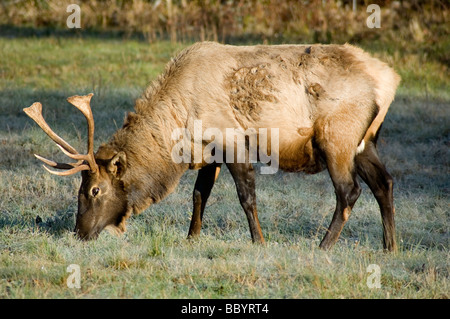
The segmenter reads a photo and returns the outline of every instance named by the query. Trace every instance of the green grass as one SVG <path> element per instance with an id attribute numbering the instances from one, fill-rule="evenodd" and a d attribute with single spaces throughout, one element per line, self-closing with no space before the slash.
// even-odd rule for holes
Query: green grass
<path id="1" fill-rule="evenodd" d="M 31 154 L 36 153 L 52 158 L 64 158 L 50 140 L 21 110 L 36 101 L 43 102 L 45 116 L 52 127 L 78 149 L 85 149 L 86 128 L 84 118 L 65 101 L 68 96 L 95 92 L 92 104 L 96 125 L 96 146 L 105 141 L 122 123 L 125 112 L 133 109 L 133 101 L 163 69 L 165 64 L 183 45 L 158 42 L 152 44 L 131 40 L 49 37 L 0 39 L 0 297 L 10 298 L 261 298 L 449 298 L 449 257 L 450 127 L 448 73 L 445 65 L 432 57 L 395 49 L 395 44 L 386 51 L 374 42 L 366 47 L 393 65 L 404 79 L 385 123 L 379 142 L 381 155 L 396 182 L 395 193 L 398 253 L 388 254 L 382 251 L 381 223 L 378 207 L 366 186 L 336 246 L 329 253 L 319 250 L 318 245 L 330 221 L 335 202 L 333 187 L 327 173 L 310 176 L 299 174 L 278 173 L 273 176 L 257 175 L 257 194 L 260 219 L 267 246 L 263 247 L 251 244 L 247 221 L 238 201 L 233 181 L 225 168 L 214 188 L 206 210 L 202 235 L 198 241 L 186 241 L 192 209 L 191 195 L 196 173 L 190 171 L 182 179 L 175 192 L 161 203 L 130 219 L 127 233 L 119 238 L 103 232 L 97 241 L 86 243 L 76 240 L 72 235 L 80 176 L 61 178 L 47 174 Z M 66 270 L 71 263 L 81 266 L 81 289 L 71 289 L 65 284 L 69 274 Z M 369 274 L 366 269 L 371 263 L 381 266 L 381 289 L 370 289 L 366 284 Z M 35 223 L 37 215 L 43 220 L 40 224 Z"/>

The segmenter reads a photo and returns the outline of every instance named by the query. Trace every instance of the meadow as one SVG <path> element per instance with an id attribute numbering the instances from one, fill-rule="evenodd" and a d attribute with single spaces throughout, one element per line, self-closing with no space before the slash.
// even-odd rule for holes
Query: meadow
<path id="1" fill-rule="evenodd" d="M 449 298 L 450 142 L 450 97 L 448 68 L 446 63 L 420 52 L 404 50 L 393 45 L 388 48 L 378 42 L 362 42 L 361 46 L 395 67 L 403 80 L 383 126 L 379 142 L 380 155 L 394 178 L 398 253 L 383 252 L 381 219 L 376 201 L 363 183 L 363 191 L 337 244 L 328 252 L 317 248 L 331 219 L 335 203 L 334 190 L 327 172 L 311 175 L 278 172 L 274 175 L 257 175 L 257 201 L 262 229 L 267 242 L 266 246 L 252 245 L 245 215 L 240 206 L 232 178 L 226 169 L 221 173 L 207 205 L 201 237 L 194 241 L 186 240 L 192 209 L 192 193 L 196 172 L 190 171 L 183 177 L 176 190 L 163 201 L 129 220 L 127 232 L 119 238 L 103 231 L 97 241 L 81 242 L 73 236 L 80 175 L 63 178 L 48 174 L 34 157 L 34 152 L 53 159 L 65 159 L 38 126 L 23 113 L 22 109 L 37 101 L 43 103 L 44 115 L 51 127 L 77 149 L 84 150 L 86 146 L 86 125 L 83 116 L 65 100 L 68 96 L 94 93 L 92 104 L 96 127 L 95 146 L 105 142 L 122 124 L 125 113 L 133 109 L 134 100 L 162 70 L 171 57 L 188 44 L 168 41 L 143 41 L 132 38 L 38 36 L 0 37 L 0 297 L 5 298 Z M 67 266 L 79 264 L 81 272 L 81 288 L 69 288 Z M 372 264 L 380 265 L 381 288 L 370 288 L 368 266 Z"/>

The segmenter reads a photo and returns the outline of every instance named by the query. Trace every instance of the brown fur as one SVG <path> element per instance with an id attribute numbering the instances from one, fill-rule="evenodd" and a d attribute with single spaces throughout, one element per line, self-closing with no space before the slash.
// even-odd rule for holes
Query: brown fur
<path id="1" fill-rule="evenodd" d="M 168 64 L 165 73 L 150 85 L 141 98 L 136 101 L 135 113 L 130 113 L 125 120 L 124 127 L 117 132 L 109 143 L 100 147 L 97 157 L 106 149 L 126 152 L 128 160 L 127 173 L 124 177 L 125 186 L 128 190 L 130 204 L 137 213 L 153 202 L 157 202 L 173 190 L 187 165 L 175 165 L 169 157 L 174 143 L 170 138 L 172 130 L 178 127 L 186 127 L 191 130 L 194 118 L 203 120 L 203 127 L 232 128 L 280 128 L 280 168 L 289 171 L 317 172 L 325 168 L 318 160 L 314 147 L 318 146 L 326 153 L 340 153 L 335 159 L 337 166 L 353 157 L 360 141 L 377 130 L 394 95 L 399 78 L 389 67 L 355 47 L 348 45 L 298 45 L 237 47 L 205 42 L 196 44 L 184 50 Z M 388 78 L 388 85 L 383 81 Z"/>
<path id="2" fill-rule="evenodd" d="M 204 129 L 217 128 L 225 134 L 226 128 L 242 129 L 279 128 L 279 167 L 283 170 L 316 173 L 327 167 L 336 190 L 337 206 L 328 232 L 321 244 L 323 248 L 330 248 L 337 239 L 360 193 L 360 186 L 355 178 L 358 173 L 370 186 L 376 197 L 382 211 L 385 233 L 385 244 L 388 249 L 395 249 L 392 192 L 392 180 L 379 160 L 375 147 L 376 136 L 393 99 L 400 77 L 384 63 L 372 57 L 360 49 L 350 45 L 229 46 L 205 41 L 187 48 L 169 62 L 164 73 L 153 82 L 136 102 L 135 111 L 127 115 L 123 127 L 116 132 L 109 142 L 99 148 L 95 156 L 100 171 L 95 175 L 84 173 L 80 193 L 78 225 L 83 223 L 81 214 L 100 200 L 89 195 L 92 188 L 108 180 L 112 187 L 104 187 L 109 197 L 115 186 L 122 202 L 115 205 L 127 208 L 114 213 L 114 225 L 119 233 L 125 230 L 125 222 L 132 212 L 139 213 L 151 204 L 161 200 L 174 189 L 183 173 L 190 168 L 200 169 L 194 192 L 194 214 L 189 234 L 193 236 L 198 234 L 206 201 L 220 169 L 220 165 L 201 163 L 193 165 L 173 163 L 171 151 L 176 142 L 170 138 L 175 128 L 187 128 L 194 137 L 194 120 L 201 120 Z M 236 183 L 240 201 L 247 215 L 253 240 L 264 242 L 257 217 L 253 168 L 247 164 L 237 165 L 226 163 Z M 88 239 L 93 231 L 83 231 Z M 366 147 L 357 148 L 364 139 Z M 202 141 L 204 146 L 210 141 Z"/>

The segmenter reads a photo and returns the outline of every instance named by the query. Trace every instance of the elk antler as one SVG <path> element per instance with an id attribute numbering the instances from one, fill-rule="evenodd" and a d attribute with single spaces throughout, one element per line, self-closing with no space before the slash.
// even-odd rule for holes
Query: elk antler
<path id="1" fill-rule="evenodd" d="M 61 172 L 51 170 L 44 165 L 44 168 L 51 173 L 56 175 L 65 176 L 71 175 L 83 170 L 89 170 L 94 174 L 98 169 L 94 156 L 94 121 L 92 111 L 90 107 L 90 101 L 93 95 L 92 93 L 85 96 L 73 96 L 68 98 L 67 101 L 79 109 L 86 118 L 88 123 L 88 150 L 87 154 L 80 154 L 68 143 L 60 137 L 51 129 L 42 116 L 42 104 L 38 102 L 34 103 L 29 107 L 22 110 L 38 124 L 41 128 L 57 145 L 68 157 L 69 157 L 78 161 L 75 163 L 58 163 L 35 154 L 36 158 L 37 158 L 49 166 L 59 169 L 64 169 L 67 171 Z M 85 160 L 88 164 L 84 163 Z"/>

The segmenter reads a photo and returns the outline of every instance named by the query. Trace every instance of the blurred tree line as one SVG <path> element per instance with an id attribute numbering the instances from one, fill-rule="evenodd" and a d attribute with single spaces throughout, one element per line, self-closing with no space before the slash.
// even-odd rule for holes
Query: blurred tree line
<path id="1" fill-rule="evenodd" d="M 449 4 L 447 0 L 412 1 L 372 0 L 94 0 L 90 1 L 70 0 L 2 0 L 0 6 L 0 28 L 17 30 L 21 28 L 46 28 L 46 30 L 67 29 L 66 21 L 70 14 L 66 10 L 68 5 L 74 3 L 79 5 L 81 10 L 81 32 L 92 30 L 110 32 L 117 32 L 124 36 L 139 35 L 149 41 L 168 39 L 174 42 L 183 42 L 203 40 L 212 40 L 222 42 L 254 41 L 271 43 L 292 42 L 311 42 L 334 43 L 368 41 L 385 37 L 392 40 L 402 40 L 416 43 L 441 41 L 443 36 L 448 37 L 449 25 L 448 20 Z M 372 3 L 378 4 L 381 9 L 381 29 L 371 29 L 367 27 L 366 20 L 371 13 L 366 11 L 367 6 Z"/>

